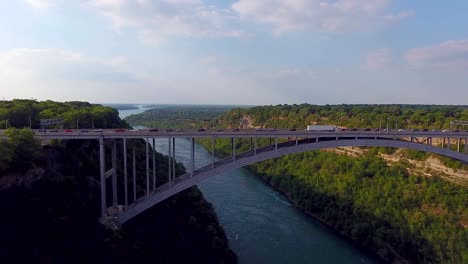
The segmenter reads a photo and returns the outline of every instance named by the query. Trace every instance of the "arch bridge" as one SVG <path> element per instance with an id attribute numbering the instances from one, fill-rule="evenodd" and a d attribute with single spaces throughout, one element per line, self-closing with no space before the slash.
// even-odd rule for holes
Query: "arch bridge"
<path id="1" fill-rule="evenodd" d="M 350 131 L 304 131 L 274 130 L 192 131 L 164 131 L 150 130 L 99 129 L 91 131 L 83 130 L 56 130 L 45 132 L 41 130 L 35 130 L 35 137 L 41 140 L 60 139 L 71 140 L 94 139 L 99 141 L 100 159 L 101 208 L 102 219 L 107 222 L 117 227 L 149 208 L 182 191 L 210 177 L 255 163 L 290 154 L 329 148 L 354 146 L 359 147 L 391 147 L 412 149 L 441 155 L 468 163 L 468 131 L 463 132 L 445 131 L 368 131 L 364 130 Z M 133 169 L 131 185 L 133 190 L 129 192 L 127 145 L 127 139 L 145 139 L 146 151 L 146 193 L 141 197 L 137 197 L 136 184 L 136 171 L 135 148 L 134 144 L 131 160 Z M 155 138 L 168 138 L 168 178 L 166 184 L 157 186 Z M 191 142 L 191 152 L 188 173 L 175 177 L 175 138 L 189 138 Z M 211 163 L 200 168 L 195 167 L 195 138 L 204 138 L 211 139 Z M 123 141 L 123 186 L 118 186 L 124 189 L 123 201 L 118 200 L 117 189 L 117 140 Z M 229 138 L 231 142 L 231 156 L 215 161 L 214 149 L 218 138 Z M 106 170 L 104 141 L 112 141 L 112 162 L 110 170 Z M 242 153 L 236 154 L 236 142 L 238 138 L 250 138 L 250 149 Z M 112 206 L 108 207 L 106 192 L 106 182 L 108 177 L 112 177 Z M 258 138 L 269 138 L 270 145 L 258 148 Z M 5 131 L 0 129 L 0 139 L 6 139 Z M 439 139 L 440 145 L 433 144 L 433 138 Z M 287 142 L 279 142 L 279 139 L 287 139 Z M 150 155 L 150 147 L 151 139 L 153 147 Z"/>

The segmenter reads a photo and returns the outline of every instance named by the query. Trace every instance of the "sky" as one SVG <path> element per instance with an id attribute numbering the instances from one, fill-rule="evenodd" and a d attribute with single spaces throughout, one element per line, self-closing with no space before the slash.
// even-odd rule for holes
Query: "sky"
<path id="1" fill-rule="evenodd" d="M 87 101 L 95 103 L 230 104 L 262 105 L 311 103 L 316 104 L 393 103 L 416 104 L 468 104 L 468 1 L 462 0 L 166 0 L 0 0 L 0 100 L 17 98 L 64 101 Z"/>

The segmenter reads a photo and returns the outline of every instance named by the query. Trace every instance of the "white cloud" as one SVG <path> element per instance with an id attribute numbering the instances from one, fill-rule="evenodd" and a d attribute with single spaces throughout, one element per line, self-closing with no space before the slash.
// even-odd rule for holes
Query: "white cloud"
<path id="1" fill-rule="evenodd" d="M 118 30 L 126 28 L 131 28 L 136 30 L 139 37 L 142 41 L 148 44 L 158 44 L 162 43 L 171 37 L 240 37 L 246 35 L 243 31 L 236 29 L 233 25 L 237 20 L 230 10 L 219 8 L 209 5 L 205 5 L 202 1 L 196 0 L 164 0 L 156 1 L 140 0 L 136 1 L 122 0 L 88 0 L 81 5 L 84 7 L 96 11 L 111 21 L 114 28 Z"/>
<path id="2" fill-rule="evenodd" d="M 407 61 L 411 66 L 420 67 L 465 67 L 465 71 L 468 66 L 468 40 L 450 40 L 436 45 L 424 47 L 411 49 L 406 53 L 405 57 Z"/>
<path id="3" fill-rule="evenodd" d="M 338 0 L 334 1 L 320 0 L 240 0 L 232 5 L 233 10 L 239 13 L 241 17 L 269 25 L 273 28 L 273 32 L 278 35 L 291 31 L 302 30 L 307 30 L 329 32 L 356 31 L 363 30 L 383 24 L 389 8 L 393 0 Z M 398 16 L 403 18 L 403 12 Z"/>
<path id="4" fill-rule="evenodd" d="M 171 38 L 177 37 L 187 38 L 226 37 L 237 38 L 252 35 L 247 31 L 258 25 L 267 25 L 267 30 L 278 36 L 284 33 L 297 30 L 327 32 L 357 31 L 375 28 L 390 22 L 404 19 L 412 15 L 412 11 L 403 11 L 393 14 L 388 13 L 393 0 L 267 0 L 238 0 L 229 7 L 223 8 L 207 4 L 202 0 L 161 0 L 157 1 L 143 0 L 87 0 L 81 6 L 94 11 L 110 20 L 115 30 L 130 29 L 136 30 L 138 36 L 146 44 L 161 44 Z"/>
<path id="5" fill-rule="evenodd" d="M 391 55 L 389 50 L 387 49 L 378 49 L 369 52 L 366 57 L 365 63 L 365 67 L 369 69 L 378 69 L 386 67 L 391 61 Z"/>
<path id="6" fill-rule="evenodd" d="M 407 18 L 411 17 L 414 15 L 414 11 L 410 10 L 406 11 L 402 11 L 398 13 L 394 14 L 389 14 L 384 16 L 385 19 L 389 21 L 398 21 L 403 20 Z"/>
<path id="7" fill-rule="evenodd" d="M 31 7 L 37 9 L 44 9 L 52 7 L 54 4 L 55 0 L 25 0 L 26 3 Z"/>

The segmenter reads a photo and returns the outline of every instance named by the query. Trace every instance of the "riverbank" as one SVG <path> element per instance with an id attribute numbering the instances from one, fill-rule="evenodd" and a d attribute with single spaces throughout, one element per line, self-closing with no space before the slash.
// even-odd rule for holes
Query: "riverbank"
<path id="1" fill-rule="evenodd" d="M 359 243 L 359 241 L 354 240 L 338 229 L 329 224 L 322 218 L 317 214 L 315 214 L 307 210 L 299 204 L 294 200 L 292 198 L 290 194 L 274 186 L 262 176 L 256 173 L 256 172 L 251 166 L 247 166 L 246 169 L 253 173 L 256 177 L 260 179 L 270 187 L 276 191 L 280 193 L 297 209 L 303 213 L 307 216 L 321 223 L 325 227 L 341 238 L 351 243 L 355 246 L 372 256 L 377 260 L 382 262 L 387 261 L 380 256 L 373 250 Z M 400 256 L 402 263 L 408 262 L 405 260 Z"/>

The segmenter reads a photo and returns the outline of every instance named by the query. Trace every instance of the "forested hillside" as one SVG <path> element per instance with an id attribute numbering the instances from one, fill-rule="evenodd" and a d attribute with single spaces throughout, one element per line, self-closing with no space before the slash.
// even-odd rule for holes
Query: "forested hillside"
<path id="1" fill-rule="evenodd" d="M 140 114 L 128 116 L 125 120 L 135 126 L 143 126 L 163 129 L 168 128 L 209 128 L 217 125 L 216 118 L 222 114 L 234 108 L 234 106 L 153 106 L 157 108 L 147 110 Z"/>
<path id="2" fill-rule="evenodd" d="M 291 155 L 253 165 L 249 168 L 274 187 L 287 195 L 294 204 L 353 240 L 372 250 L 390 262 L 410 261 L 416 263 L 468 263 L 468 188 L 451 183 L 436 177 L 429 178 L 409 174 L 405 164 L 400 163 L 390 167 L 377 153 L 391 153 L 396 150 L 381 148 L 369 148 L 363 156 L 355 158 L 328 152 L 318 151 Z M 250 109 L 235 109 L 219 117 L 220 127 L 237 127 L 239 119 L 245 119 L 251 122 L 248 126 L 289 128 L 293 127 L 302 128 L 309 124 L 333 124 L 349 127 L 378 127 L 382 117 L 382 128 L 388 119 L 390 124 L 399 123 L 398 127 L 411 128 L 430 128 L 437 129 L 448 128 L 450 120 L 468 119 L 468 107 L 438 106 L 314 106 L 309 105 L 293 106 L 283 106 L 273 107 L 257 107 Z M 230 155 L 231 147 L 229 140 L 218 139 L 216 143 L 216 153 L 221 156 Z M 241 152 L 249 149 L 250 142 L 246 140 L 237 140 L 236 148 Z M 408 158 L 421 159 L 427 158 L 427 154 L 414 151 L 407 151 Z M 211 140 L 199 140 L 210 150 Z M 447 158 L 447 161 L 462 169 L 467 168 Z M 261 139 L 259 145 L 268 145 L 268 139 Z"/>
<path id="3" fill-rule="evenodd" d="M 96 263 L 186 263 L 190 262 L 207 263 L 236 263 L 236 257 L 229 247 L 224 231 L 219 225 L 211 204 L 207 203 L 196 187 L 185 191 L 146 211 L 127 223 L 117 232 L 107 230 L 98 220 L 100 213 L 100 201 L 98 151 L 98 143 L 92 140 L 74 141 L 52 141 L 43 147 L 34 139 L 30 130 L 11 128 L 6 132 L 9 138 L 0 144 L 0 153 L 10 153 L 9 159 L 0 159 L 3 169 L 0 173 L 0 204 L 2 208 L 2 216 L 0 223 L 0 263 Z M 115 110 L 105 107 L 83 103 L 70 103 L 40 102 L 25 100 L 19 100 L 12 102 L 2 102 L 1 113 L 7 113 L 9 119 L 20 126 L 29 126 L 29 120 L 17 117 L 15 113 L 25 113 L 27 107 L 32 120 L 38 120 L 41 112 L 51 112 L 56 113 L 48 118 L 66 117 L 77 112 L 81 119 L 88 114 L 103 128 L 127 126 L 125 122 L 121 121 Z M 158 186 L 167 180 L 167 157 L 158 153 L 157 157 L 158 171 Z M 137 175 L 143 175 L 145 146 L 143 141 L 135 141 L 137 149 Z M 145 187 L 144 177 L 137 177 L 137 196 L 143 195 Z M 180 176 L 186 169 L 179 162 L 176 171 Z M 95 111 L 106 113 L 102 119 Z M 105 148 L 110 153 L 110 145 Z M 124 174 L 119 167 L 119 175 Z M 110 163 L 108 154 L 106 163 Z M 49 110 L 44 104 L 53 108 Z M 123 196 L 118 197 L 123 202 Z"/>

